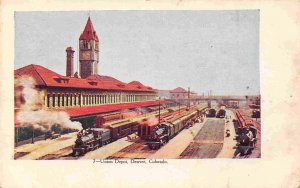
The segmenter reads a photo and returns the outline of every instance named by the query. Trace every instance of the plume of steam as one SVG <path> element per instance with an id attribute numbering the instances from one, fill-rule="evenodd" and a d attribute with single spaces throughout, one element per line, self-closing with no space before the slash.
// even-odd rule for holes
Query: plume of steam
<path id="1" fill-rule="evenodd" d="M 53 125 L 59 125 L 66 128 L 77 129 L 79 130 L 83 128 L 79 122 L 72 122 L 69 117 L 67 113 L 63 112 L 54 112 L 42 110 L 33 111 L 29 110 L 23 110 L 18 113 L 17 119 L 19 122 L 21 126 L 32 126 L 37 129 L 40 129 L 44 131 L 50 130 Z"/>
<path id="2" fill-rule="evenodd" d="M 140 115 L 138 112 L 134 111 L 129 111 L 127 112 L 122 112 L 122 114 L 123 118 L 127 118 L 134 117 Z"/>
<path id="3" fill-rule="evenodd" d="M 159 122 L 158 118 L 154 117 L 150 117 L 152 118 L 147 119 L 147 124 L 150 126 L 157 125 Z"/>
<path id="4" fill-rule="evenodd" d="M 133 110 L 135 111 L 128 111 L 122 112 L 123 119 L 124 118 L 128 118 L 137 116 L 142 115 L 148 112 L 146 109 L 142 108 L 137 108 L 135 109 Z"/>
<path id="5" fill-rule="evenodd" d="M 17 120 L 21 126 L 32 126 L 37 129 L 40 129 L 44 131 L 50 130 L 53 125 L 59 125 L 65 128 L 78 129 L 78 130 L 82 129 L 81 123 L 77 122 L 72 122 L 69 117 L 67 113 L 63 112 L 49 111 L 44 110 L 40 107 L 42 107 L 41 101 L 43 101 L 40 92 L 35 89 L 35 82 L 33 78 L 28 76 L 23 76 L 19 78 L 15 82 L 17 87 L 22 86 L 21 94 L 24 99 L 25 103 L 21 105 L 20 110 L 17 115 Z"/>
<path id="6" fill-rule="evenodd" d="M 136 111 L 140 114 L 144 114 L 150 112 L 146 109 L 144 108 L 136 108 L 135 111 Z"/>

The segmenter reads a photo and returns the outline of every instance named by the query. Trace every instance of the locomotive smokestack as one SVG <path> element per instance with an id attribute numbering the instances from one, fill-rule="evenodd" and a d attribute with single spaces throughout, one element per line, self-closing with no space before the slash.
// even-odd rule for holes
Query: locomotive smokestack
<path id="1" fill-rule="evenodd" d="M 68 47 L 66 50 L 67 55 L 66 56 L 66 76 L 69 77 L 73 77 L 74 74 L 73 69 L 74 71 L 73 66 L 73 59 L 74 53 L 75 51 L 71 48 L 73 47 Z"/>

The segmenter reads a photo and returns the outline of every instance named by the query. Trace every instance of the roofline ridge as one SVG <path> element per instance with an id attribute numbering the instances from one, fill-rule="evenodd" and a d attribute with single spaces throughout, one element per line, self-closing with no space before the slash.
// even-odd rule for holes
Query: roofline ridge
<path id="1" fill-rule="evenodd" d="M 34 64 L 31 64 L 33 67 L 35 71 L 43 82 L 45 86 L 46 85 L 47 86 L 46 82 L 45 81 L 41 75 L 40 75 L 39 71 L 37 71 L 35 66 L 38 66 Z M 45 68 L 43 66 L 37 65 L 39 66 Z"/>

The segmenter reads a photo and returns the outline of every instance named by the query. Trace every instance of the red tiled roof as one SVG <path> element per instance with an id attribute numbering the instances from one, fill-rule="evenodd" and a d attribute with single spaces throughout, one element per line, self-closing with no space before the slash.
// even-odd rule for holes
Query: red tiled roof
<path id="1" fill-rule="evenodd" d="M 130 84 L 131 87 L 141 89 L 141 88 L 154 89 L 148 86 L 146 86 L 141 83 L 137 81 L 131 81 L 133 82 L 129 82 L 127 85 L 129 86 Z"/>
<path id="2" fill-rule="evenodd" d="M 111 112 L 116 111 L 129 109 L 143 107 L 155 106 L 156 105 L 168 103 L 165 101 L 147 101 L 145 102 L 126 103 L 120 104 L 113 104 L 97 106 L 86 107 L 68 108 L 59 110 L 59 111 L 63 111 L 68 113 L 71 118 L 89 115 L 93 115 L 103 113 Z"/>
<path id="3" fill-rule="evenodd" d="M 121 81 L 114 78 L 110 76 L 100 75 L 90 75 L 92 76 L 88 76 L 86 79 L 92 80 L 105 81 L 111 81 L 113 82 L 124 83 L 122 82 Z"/>
<path id="4" fill-rule="evenodd" d="M 184 89 L 180 87 L 177 88 L 172 90 L 169 92 L 176 93 L 186 93 L 189 92 Z"/>
<path id="5" fill-rule="evenodd" d="M 79 39 L 82 40 L 94 40 L 98 42 L 99 40 L 95 30 L 94 29 L 93 25 L 91 21 L 90 17 L 89 17 L 84 30 L 82 34 L 81 34 Z"/>
<path id="6" fill-rule="evenodd" d="M 133 84 L 127 84 L 119 81 L 111 77 L 105 76 L 99 76 L 95 75 L 89 79 L 84 79 L 72 77 L 68 77 L 60 75 L 46 68 L 39 65 L 34 65 L 32 64 L 15 70 L 15 75 L 18 76 L 26 75 L 30 76 L 35 79 L 37 85 L 42 86 L 55 87 L 74 88 L 97 89 L 107 90 L 130 91 L 155 92 L 156 90 L 150 87 L 142 85 L 142 87 L 138 87 Z"/>

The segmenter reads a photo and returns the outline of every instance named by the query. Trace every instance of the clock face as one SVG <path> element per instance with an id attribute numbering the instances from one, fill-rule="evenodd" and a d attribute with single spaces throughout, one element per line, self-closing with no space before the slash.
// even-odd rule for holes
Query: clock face
<path id="1" fill-rule="evenodd" d="M 83 53 L 82 51 L 81 58 L 83 60 L 90 60 L 90 51 L 84 51 Z"/>

